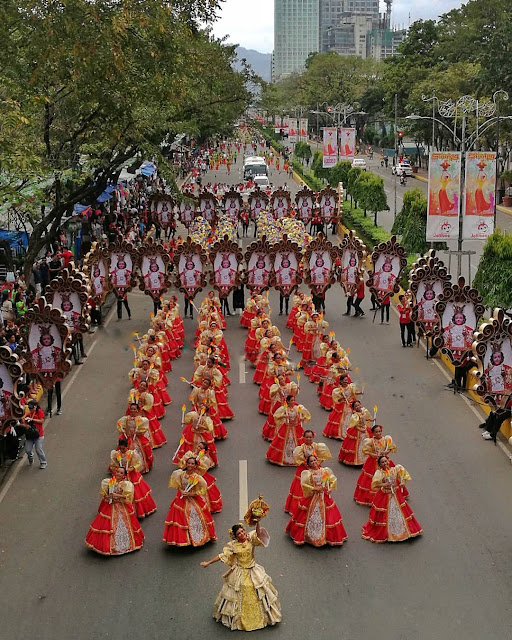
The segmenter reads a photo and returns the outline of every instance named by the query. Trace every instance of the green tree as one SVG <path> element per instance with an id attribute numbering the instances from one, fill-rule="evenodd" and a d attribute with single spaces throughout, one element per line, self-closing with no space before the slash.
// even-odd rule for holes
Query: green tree
<path id="1" fill-rule="evenodd" d="M 384 188 L 384 183 L 383 178 L 372 173 L 366 172 L 362 172 L 357 179 L 356 186 L 357 199 L 360 207 L 364 209 L 366 215 L 367 210 L 374 214 L 374 225 L 377 226 L 378 212 L 389 209 L 386 194 Z"/>
<path id="2" fill-rule="evenodd" d="M 412 254 L 416 253 L 423 254 L 431 247 L 440 250 L 446 249 L 446 244 L 443 242 L 432 244 L 426 241 L 427 200 L 421 189 L 415 188 L 405 192 L 403 200 L 403 206 L 396 218 L 392 228 L 392 233 L 401 236 L 401 241 L 408 253 Z"/>
<path id="3" fill-rule="evenodd" d="M 492 235 L 486 241 L 477 272 L 473 281 L 473 286 L 477 288 L 484 299 L 484 303 L 490 307 L 500 307 L 507 309 L 512 308 L 512 234 L 496 229 Z"/>
<path id="4" fill-rule="evenodd" d="M 234 47 L 227 47 L 200 28 L 203 23 L 212 19 L 219 4 L 214 0 L 177 0 L 171 4 L 164 0 L 142 3 L 138 0 L 115 2 L 108 0 L 4 0 L 0 7 L 0 102 L 11 107 L 0 114 L 0 133 L 11 132 L 11 154 L 5 152 L 5 144 L 0 143 L 0 203 L 15 204 L 32 227 L 25 267 L 27 276 L 37 254 L 56 235 L 64 215 L 72 211 L 74 204 L 93 202 L 109 182 L 116 180 L 124 164 L 145 157 L 157 159 L 162 175 L 173 180 L 159 146 L 166 138 L 180 132 L 190 133 L 200 139 L 219 131 L 228 132 L 251 98 L 246 84 L 254 79 L 246 69 L 236 73 Z M 29 184 L 38 192 L 25 197 Z M 12 125 L 18 117 L 19 127 Z"/>

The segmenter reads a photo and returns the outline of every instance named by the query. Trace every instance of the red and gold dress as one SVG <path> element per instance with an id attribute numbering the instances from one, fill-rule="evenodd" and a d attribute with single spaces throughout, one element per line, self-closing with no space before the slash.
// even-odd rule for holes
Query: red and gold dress
<path id="1" fill-rule="evenodd" d="M 392 542 L 403 541 L 422 534 L 422 528 L 415 518 L 411 509 L 405 500 L 402 489 L 403 485 L 412 478 L 401 464 L 384 470 L 377 468 L 372 480 L 372 488 L 375 492 L 369 515 L 369 520 L 362 526 L 362 537 L 373 542 Z"/>
<path id="2" fill-rule="evenodd" d="M 117 429 L 119 434 L 128 439 L 130 448 L 137 452 L 142 461 L 142 467 L 141 472 L 146 473 L 150 471 L 153 465 L 154 459 L 150 440 L 149 425 L 148 419 L 142 416 L 125 415 L 117 421 Z"/>
<path id="3" fill-rule="evenodd" d="M 350 383 L 347 387 L 339 386 L 332 390 L 332 410 L 328 417 L 326 425 L 323 431 L 324 436 L 341 440 L 345 437 L 347 429 L 349 425 L 352 413 L 350 404 L 356 397 L 357 389 L 353 383 Z"/>
<path id="4" fill-rule="evenodd" d="M 303 405 L 297 404 L 292 406 L 285 404 L 277 410 L 274 416 L 276 427 L 276 433 L 269 446 L 265 457 L 271 462 L 280 466 L 295 466 L 294 451 L 303 441 L 304 428 L 303 427 L 303 422 L 308 422 L 311 418 L 311 414 Z"/>
<path id="5" fill-rule="evenodd" d="M 167 441 L 165 436 L 162 431 L 160 423 L 155 414 L 153 407 L 154 403 L 154 399 L 152 394 L 146 391 L 144 392 L 140 392 L 136 389 L 132 387 L 128 400 L 129 404 L 134 403 L 138 404 L 144 417 L 148 418 L 151 438 L 152 448 L 158 448 L 164 445 Z"/>
<path id="6" fill-rule="evenodd" d="M 222 420 L 229 420 L 233 418 L 234 414 L 228 403 L 227 396 L 227 392 L 223 382 L 222 375 L 217 366 L 206 365 L 199 365 L 193 375 L 193 382 L 197 387 L 201 386 L 202 381 L 205 377 L 211 380 L 211 386 L 214 392 L 216 401 L 219 418 Z"/>
<path id="7" fill-rule="evenodd" d="M 372 416 L 366 408 L 362 407 L 360 411 L 353 411 L 348 428 L 340 449 L 338 459 L 342 463 L 351 466 L 362 466 L 366 459 L 366 455 L 363 450 L 366 439 L 371 436 L 371 424 L 373 420 Z"/>
<path id="8" fill-rule="evenodd" d="M 155 512 L 156 506 L 151 494 L 151 489 L 147 483 L 143 478 L 141 472 L 142 466 L 142 460 L 136 451 L 128 449 L 124 454 L 118 450 L 112 450 L 110 456 L 110 467 L 113 472 L 115 468 L 123 467 L 127 472 L 127 478 L 133 484 L 134 490 L 134 506 L 136 514 L 139 519 L 143 518 Z"/>
<path id="9" fill-rule="evenodd" d="M 252 296 L 247 302 L 245 306 L 244 310 L 240 319 L 240 323 L 243 327 L 250 328 L 252 320 L 254 319 L 257 310 L 257 306 L 256 302 Z"/>
<path id="10" fill-rule="evenodd" d="M 125 480 L 118 483 L 115 478 L 105 478 L 101 484 L 100 494 L 102 499 L 98 510 L 98 514 L 91 524 L 85 540 L 86 546 L 98 553 L 104 555 L 122 555 L 140 549 L 144 541 L 144 534 L 141 528 L 133 507 L 134 489 L 131 481 Z"/>
<path id="11" fill-rule="evenodd" d="M 294 382 L 286 382 L 283 386 L 278 382 L 272 385 L 269 390 L 269 395 L 271 406 L 269 414 L 262 428 L 262 437 L 271 442 L 275 434 L 276 425 L 274 415 L 279 408 L 285 404 L 286 398 L 290 395 L 297 396 L 298 392 L 298 385 Z"/>
<path id="12" fill-rule="evenodd" d="M 216 537 L 214 523 L 205 498 L 207 487 L 206 481 L 197 473 L 188 474 L 183 470 L 177 470 L 172 473 L 169 482 L 169 488 L 177 488 L 177 493 L 171 504 L 167 515 L 162 541 L 169 545 L 180 546 L 201 546 L 210 541 L 215 541 Z"/>
<path id="13" fill-rule="evenodd" d="M 198 454 L 191 451 L 186 452 L 180 461 L 179 465 L 181 469 L 185 469 L 187 460 L 191 457 L 195 458 L 197 460 L 198 464 L 196 471 L 205 481 L 207 486 L 206 497 L 206 502 L 211 513 L 218 513 L 222 511 L 223 503 L 221 493 L 216 483 L 216 478 L 208 470 L 214 467 L 214 465 L 210 457 L 203 450 Z"/>
<path id="14" fill-rule="evenodd" d="M 377 462 L 379 457 L 383 455 L 388 456 L 390 466 L 394 467 L 394 462 L 389 458 L 389 454 L 397 452 L 397 448 L 390 435 L 386 435 L 379 438 L 372 436 L 364 441 L 362 450 L 363 455 L 367 456 L 364 462 L 363 467 L 357 481 L 353 498 L 358 504 L 371 506 L 375 492 L 371 486 L 374 475 L 378 467 Z M 402 488 L 404 495 L 407 499 L 409 493 L 405 484 Z"/>
<path id="15" fill-rule="evenodd" d="M 315 469 L 305 469 L 301 475 L 301 485 L 304 497 L 300 499 L 297 509 L 287 524 L 286 530 L 297 546 L 307 543 L 317 547 L 326 545 L 341 546 L 347 539 L 347 535 L 343 525 L 342 518 L 337 506 L 331 495 L 331 491 L 336 488 L 337 480 L 330 468 L 326 467 Z"/>
<path id="16" fill-rule="evenodd" d="M 333 408 L 334 403 L 332 394 L 339 380 L 340 375 L 347 373 L 349 365 L 345 362 L 340 360 L 333 360 L 329 368 L 327 376 L 321 383 L 319 386 L 319 401 L 321 406 L 325 409 L 329 411 Z"/>
<path id="17" fill-rule="evenodd" d="M 195 410 L 199 413 L 202 406 L 208 407 L 208 417 L 212 420 L 213 428 L 213 435 L 215 440 L 221 440 L 227 438 L 227 430 L 219 417 L 215 395 L 215 393 L 212 388 L 205 389 L 202 387 L 194 387 L 191 392 L 189 398 Z"/>
<path id="18" fill-rule="evenodd" d="M 208 416 L 201 414 L 196 411 L 190 411 L 184 417 L 183 421 L 184 427 L 181 436 L 179 446 L 172 460 L 174 464 L 178 464 L 185 454 L 189 451 L 195 451 L 203 440 L 208 444 L 208 452 L 215 467 L 218 464 L 217 451 L 213 435 L 213 424 L 211 420 Z"/>
<path id="19" fill-rule="evenodd" d="M 331 452 L 325 444 L 312 442 L 312 446 L 304 443 L 294 449 L 294 463 L 298 465 L 290 487 L 288 496 L 285 505 L 284 510 L 293 516 L 297 510 L 299 502 L 304 496 L 301 483 L 301 475 L 303 471 L 308 469 L 307 458 L 311 455 L 315 455 L 320 462 L 328 460 L 332 458 Z"/>

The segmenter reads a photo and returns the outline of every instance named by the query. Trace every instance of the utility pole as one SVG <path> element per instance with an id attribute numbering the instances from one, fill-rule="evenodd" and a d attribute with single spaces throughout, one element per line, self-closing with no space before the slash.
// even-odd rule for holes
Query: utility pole
<path id="1" fill-rule="evenodd" d="M 397 118 L 397 93 L 395 93 L 394 102 L 394 131 L 395 141 L 394 160 L 393 160 L 395 168 L 394 177 L 394 219 L 396 219 L 397 213 L 397 176 L 396 167 L 398 156 L 398 141 Z"/>

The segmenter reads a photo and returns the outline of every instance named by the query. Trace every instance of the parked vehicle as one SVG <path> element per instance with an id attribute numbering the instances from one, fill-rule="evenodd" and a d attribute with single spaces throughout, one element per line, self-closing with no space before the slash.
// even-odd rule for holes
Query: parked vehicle
<path id="1" fill-rule="evenodd" d="M 362 170 L 366 170 L 367 168 L 366 161 L 362 158 L 354 158 L 352 161 L 351 166 L 361 168 Z"/>
<path id="2" fill-rule="evenodd" d="M 397 163 L 393 168 L 392 166 L 392 171 L 393 175 L 399 176 L 404 175 L 408 177 L 412 176 L 413 174 L 412 168 L 409 162 L 403 162 L 405 161 Z"/>

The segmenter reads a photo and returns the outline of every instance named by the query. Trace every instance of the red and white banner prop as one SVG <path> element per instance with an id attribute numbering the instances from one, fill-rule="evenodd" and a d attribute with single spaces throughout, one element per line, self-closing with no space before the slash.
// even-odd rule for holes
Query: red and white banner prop
<path id="1" fill-rule="evenodd" d="M 463 239 L 477 239 L 484 240 L 493 233 L 494 225 L 495 192 L 496 184 L 496 152 L 468 152 L 466 156 L 464 212 L 463 221 Z"/>
<path id="2" fill-rule="evenodd" d="M 329 168 L 335 166 L 337 163 L 337 129 L 334 127 L 327 127 L 323 129 L 323 168 Z"/>
<path id="3" fill-rule="evenodd" d="M 458 238 L 459 229 L 459 210 L 461 163 L 461 152 L 438 152 L 430 154 L 429 173 L 429 190 L 426 237 L 427 241 L 441 241 Z"/>

